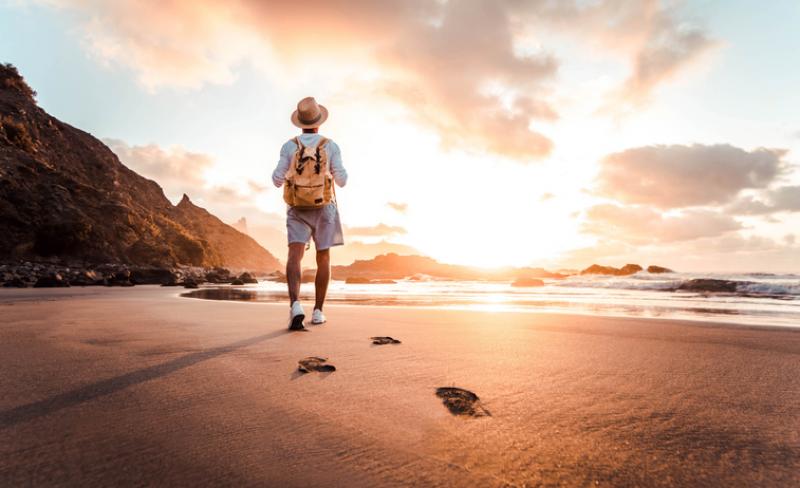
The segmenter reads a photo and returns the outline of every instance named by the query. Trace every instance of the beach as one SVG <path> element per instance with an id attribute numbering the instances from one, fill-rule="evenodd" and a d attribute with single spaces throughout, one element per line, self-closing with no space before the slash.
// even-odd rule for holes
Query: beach
<path id="1" fill-rule="evenodd" d="M 133 288 L 87 288 L 2 290 L 0 303 L 0 485 L 77 486 L 653 486 L 790 486 L 800 484 L 800 329 L 619 317 L 342 305 L 326 306 L 328 323 L 296 334 L 286 331 L 287 304 L 215 301 L 179 297 L 182 289 L 140 285 Z M 490 415 L 476 417 L 452 415 L 435 394 L 438 387 L 455 386 L 473 391 Z M 337 370 L 331 373 L 299 373 L 298 361 L 309 356 L 325 357 Z M 372 345 L 371 336 L 393 336 L 402 344 Z"/>

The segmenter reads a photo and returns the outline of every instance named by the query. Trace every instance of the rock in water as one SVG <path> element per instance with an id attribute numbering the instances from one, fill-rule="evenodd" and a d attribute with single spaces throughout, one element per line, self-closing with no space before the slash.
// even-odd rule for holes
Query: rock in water
<path id="1" fill-rule="evenodd" d="M 337 370 L 332 364 L 327 364 L 327 358 L 313 357 L 308 357 L 298 361 L 298 370 L 302 373 L 308 373 L 313 371 L 318 372 L 332 372 Z"/>
<path id="2" fill-rule="evenodd" d="M 181 284 L 178 279 L 178 275 L 173 275 L 171 279 L 165 282 L 161 283 L 161 286 L 169 287 L 180 286 Z"/>
<path id="3" fill-rule="evenodd" d="M 609 266 L 603 266 L 594 264 L 583 270 L 582 270 L 580 274 L 594 274 L 607 275 L 622 276 L 634 274 L 644 269 L 639 264 L 627 264 L 621 268 L 617 268 Z"/>
<path id="4" fill-rule="evenodd" d="M 168 268 L 148 267 L 139 267 L 131 270 L 129 279 L 133 283 L 138 285 L 151 284 L 156 284 L 166 286 L 172 286 L 177 283 L 177 277 L 174 271 Z"/>
<path id="5" fill-rule="evenodd" d="M 443 403 L 453 415 L 464 415 L 476 417 L 485 416 L 491 416 L 490 412 L 482 406 L 478 396 L 472 392 L 464 389 L 453 387 L 441 387 L 436 389 L 436 395 L 442 399 Z"/>
<path id="6" fill-rule="evenodd" d="M 221 268 L 217 267 L 205 274 L 205 278 L 206 282 L 217 284 L 230 283 L 232 280 L 229 269 Z"/>
<path id="7" fill-rule="evenodd" d="M 581 275 L 589 274 L 612 275 L 616 275 L 619 271 L 617 268 L 595 264 L 593 264 L 580 272 Z"/>
<path id="8" fill-rule="evenodd" d="M 622 267 L 619 271 L 620 276 L 621 275 L 629 275 L 634 274 L 643 270 L 643 269 L 640 265 L 636 264 L 626 264 L 626 265 Z"/>
<path id="9" fill-rule="evenodd" d="M 257 284 L 258 282 L 259 281 L 250 274 L 251 273 L 245 272 L 238 277 L 239 282 L 240 281 L 244 284 Z"/>
<path id="10" fill-rule="evenodd" d="M 125 287 L 134 286 L 134 283 L 130 281 L 131 275 L 131 271 L 127 269 L 123 269 L 115 272 L 107 279 L 107 286 L 120 286 Z"/>
<path id="11" fill-rule="evenodd" d="M 197 281 L 193 279 L 189 278 L 184 280 L 183 284 L 184 288 L 193 289 L 199 288 L 199 285 Z"/>
<path id="12" fill-rule="evenodd" d="M 679 291 L 704 292 L 711 292 L 734 293 L 736 292 L 739 284 L 746 284 L 746 282 L 742 282 L 716 279 L 693 279 L 680 284 L 677 289 Z"/>
<path id="13" fill-rule="evenodd" d="M 668 268 L 655 265 L 651 265 L 647 267 L 647 272 L 653 274 L 667 273 L 671 273 L 675 272 L 673 270 Z"/>

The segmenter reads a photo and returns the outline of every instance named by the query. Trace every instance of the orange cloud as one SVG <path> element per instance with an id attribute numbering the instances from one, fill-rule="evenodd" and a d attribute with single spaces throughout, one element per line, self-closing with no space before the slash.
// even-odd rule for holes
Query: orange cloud
<path id="1" fill-rule="evenodd" d="M 536 126 L 556 120 L 559 114 L 552 93 L 559 64 L 545 34 L 551 31 L 553 44 L 566 36 L 592 49 L 600 45 L 630 61 L 632 71 L 619 90 L 627 103 L 645 101 L 653 90 L 714 44 L 699 27 L 686 27 L 677 14 L 660 0 L 536 1 L 433 0 L 381 1 L 310 0 L 301 6 L 287 0 L 259 1 L 186 0 L 154 1 L 48 0 L 53 3 L 78 9 L 83 15 L 88 44 L 103 61 L 131 66 L 145 86 L 155 90 L 163 85 L 196 88 L 208 83 L 231 83 L 242 63 L 260 67 L 266 73 L 304 73 L 302 63 L 309 59 L 319 60 L 329 78 L 371 70 L 379 74 L 370 83 L 372 93 L 401 101 L 419 121 L 437 130 L 445 146 L 495 153 L 528 162 L 549 155 L 554 143 Z M 520 49 L 520 39 L 534 34 L 541 49 Z"/>
<path id="2" fill-rule="evenodd" d="M 271 60 L 293 67 L 300 60 L 319 59 L 346 72 L 357 67 L 359 58 L 383 69 L 385 78 L 375 81 L 387 95 L 396 79 L 404 88 L 394 94 L 421 93 L 411 106 L 417 118 L 438 130 L 445 144 L 498 153 L 522 159 L 535 159 L 549 154 L 552 144 L 548 138 L 528 127 L 534 119 L 552 120 L 556 114 L 542 96 L 541 84 L 555 74 L 555 61 L 549 56 L 517 56 L 514 52 L 509 10 L 500 3 L 471 0 L 460 2 L 421 1 L 383 2 L 308 1 L 300 9 L 294 1 L 254 1 L 224 2 L 220 0 L 122 1 L 63 0 L 59 3 L 81 9 L 86 16 L 85 26 L 90 47 L 102 60 L 129 65 L 136 70 L 142 83 L 152 89 L 165 85 L 195 88 L 207 83 L 228 83 L 235 79 L 235 68 L 244 62 L 263 66 Z M 485 86 L 498 83 L 504 93 L 486 93 Z"/>

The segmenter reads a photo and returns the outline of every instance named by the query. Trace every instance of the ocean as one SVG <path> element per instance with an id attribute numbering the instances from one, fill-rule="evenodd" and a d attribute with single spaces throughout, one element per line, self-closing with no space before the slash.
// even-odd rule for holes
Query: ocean
<path id="1" fill-rule="evenodd" d="M 510 282 L 430 280 L 426 281 L 400 280 L 393 284 L 347 284 L 342 281 L 331 281 L 328 294 L 328 303 L 388 306 L 406 306 L 469 310 L 562 313 L 691 320 L 749 325 L 800 327 L 800 275 L 778 275 L 762 273 L 742 274 L 677 273 L 651 274 L 645 272 L 623 277 L 591 275 L 578 275 L 559 280 L 544 279 L 544 287 L 513 287 Z M 257 286 L 203 288 L 183 295 L 197 298 L 273 302 L 286 301 L 286 284 L 262 280 Z M 719 292 L 676 291 L 680 285 L 700 278 L 732 281 L 736 291 Z M 301 299 L 311 307 L 315 290 L 312 282 L 301 286 Z"/>

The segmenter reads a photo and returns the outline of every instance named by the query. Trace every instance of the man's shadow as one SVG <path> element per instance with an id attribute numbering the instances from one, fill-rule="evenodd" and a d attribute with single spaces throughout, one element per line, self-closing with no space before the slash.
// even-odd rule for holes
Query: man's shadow
<path id="1" fill-rule="evenodd" d="M 91 384 L 41 400 L 0 412 L 0 431 L 21 422 L 27 421 L 104 396 L 114 393 L 134 385 L 158 378 L 207 360 L 212 359 L 227 353 L 287 334 L 288 330 L 280 330 L 274 332 L 246 339 L 227 345 L 196 352 L 179 357 L 161 364 L 148 367 Z"/>

